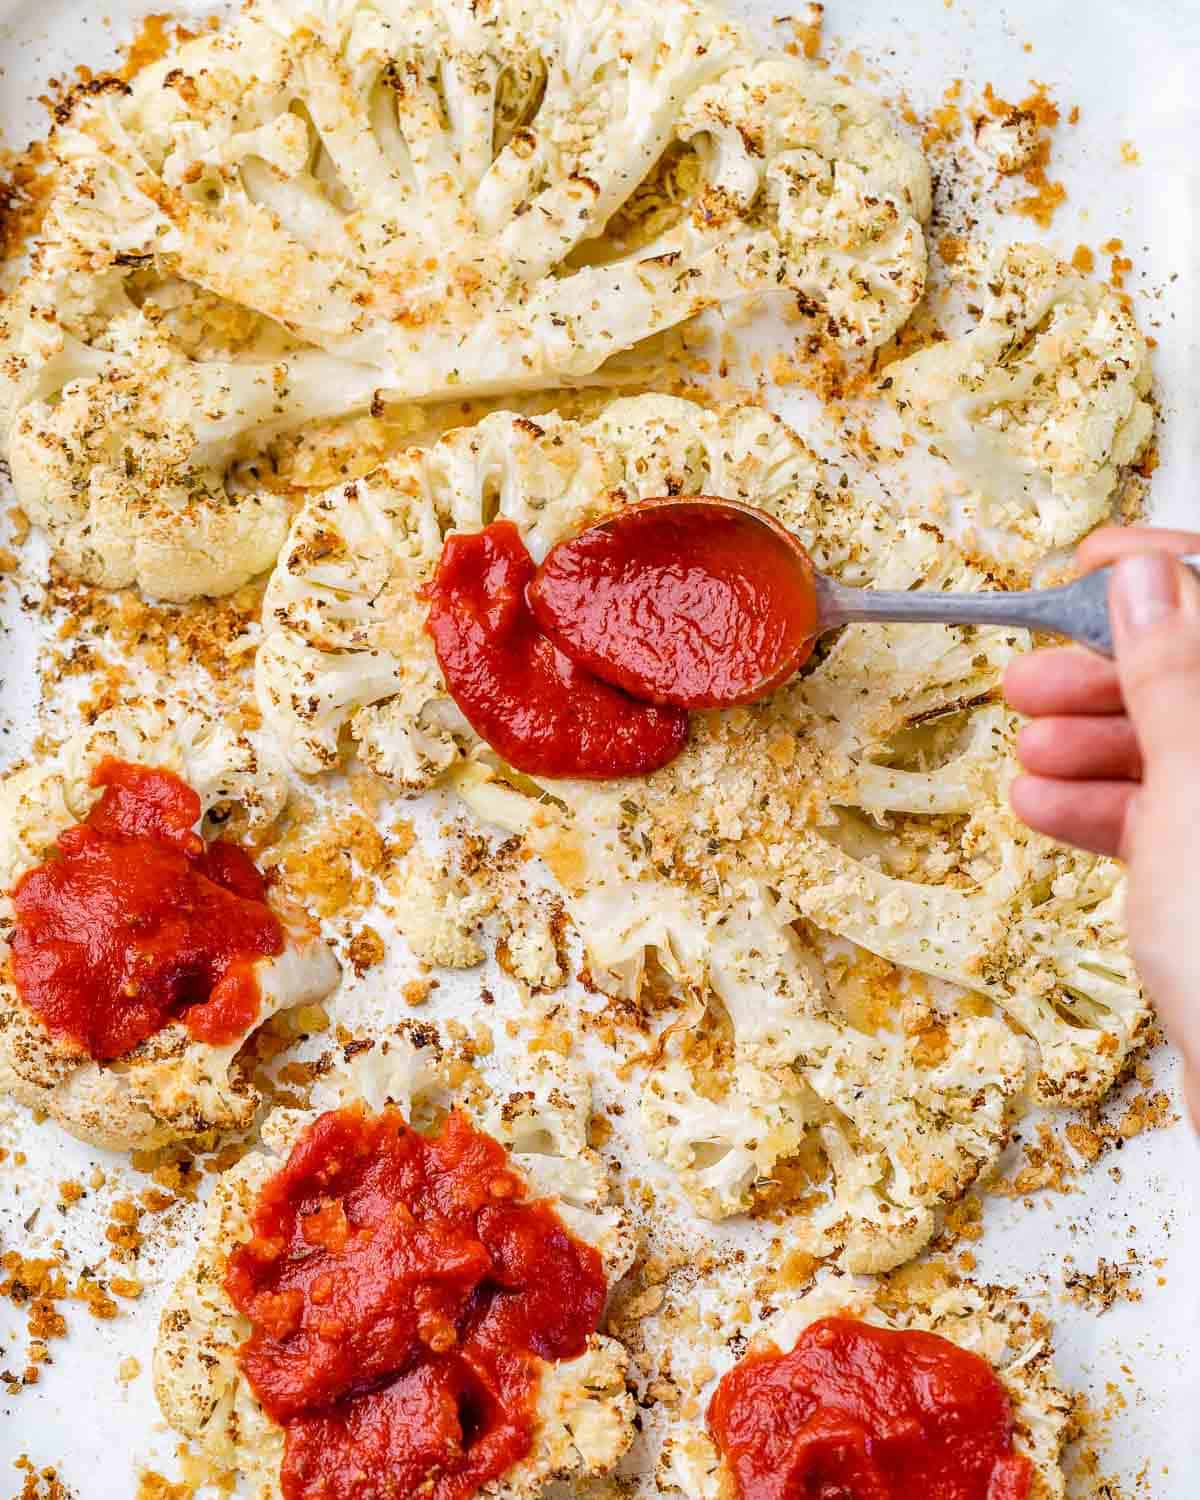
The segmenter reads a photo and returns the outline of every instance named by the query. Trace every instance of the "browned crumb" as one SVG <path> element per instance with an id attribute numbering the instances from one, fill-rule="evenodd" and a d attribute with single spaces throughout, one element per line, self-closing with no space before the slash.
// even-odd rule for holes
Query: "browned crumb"
<path id="1" fill-rule="evenodd" d="M 1159 466 L 1161 459 L 1157 440 L 1152 438 L 1134 468 L 1134 472 L 1141 478 L 1148 480 Z M 1157 341 L 1151 336 L 1147 336 L 1147 344 L 1151 347 L 1157 347 Z M 1134 513 L 1135 517 L 1141 515 L 1144 507 L 1140 506 Z M 1123 511 L 1123 518 L 1127 522 L 1134 517 L 1125 517 Z"/>
<path id="2" fill-rule="evenodd" d="M 1117 290 L 1123 289 L 1126 277 L 1133 267 L 1132 259 L 1124 256 L 1113 256 L 1110 265 L 1110 283 Z"/>
<path id="3" fill-rule="evenodd" d="M 924 122 L 922 145 L 935 158 L 954 155 L 961 138 L 977 136 L 985 125 L 993 120 L 1018 129 L 1026 141 L 1036 136 L 1036 145 L 999 162 L 999 177 L 1022 181 L 1033 190 L 1007 202 L 1007 211 L 1033 218 L 1041 227 L 1048 227 L 1056 210 L 1067 194 L 1063 183 L 1051 180 L 1047 172 L 1051 155 L 1051 133 L 1060 123 L 1060 112 L 1043 83 L 1033 83 L 1031 93 L 1016 103 L 998 96 L 990 83 L 985 86 L 981 100 L 965 104 L 961 80 L 955 80 L 944 92 L 941 103 L 933 109 Z M 957 263 L 955 236 L 943 236 L 943 243 L 949 239 L 950 255 L 942 254 L 948 264 Z M 1078 118 L 1078 111 L 1071 111 L 1072 122 Z M 966 158 L 958 165 L 965 170 Z"/>
<path id="4" fill-rule="evenodd" d="M 168 13 L 154 13 L 146 16 L 125 51 L 125 60 L 117 75 L 123 82 L 129 82 L 141 71 L 159 61 L 172 49 L 196 37 L 200 32 L 188 29 Z M 206 23 L 212 30 L 217 23 L 217 18 L 213 17 Z"/>
<path id="5" fill-rule="evenodd" d="M 1022 177 L 1035 191 L 1016 200 L 1011 211 L 1030 218 L 1042 228 L 1050 228 L 1056 209 L 1068 198 L 1064 184 L 1050 180 L 1045 170 L 1049 160 L 1049 141 L 1043 141 L 1031 163 L 1022 170 Z"/>
<path id="6" fill-rule="evenodd" d="M 58 1258 L 26 1257 L 14 1250 L 0 1254 L 0 1297 L 7 1298 L 15 1308 L 25 1308 L 29 1341 L 27 1356 L 29 1364 L 22 1378 L 6 1377 L 7 1384 L 35 1383 L 37 1377 L 37 1368 L 48 1356 L 47 1346 L 50 1340 L 65 1337 L 68 1325 L 56 1305 L 69 1295 L 62 1261 Z"/>
<path id="7" fill-rule="evenodd" d="M 118 1304 L 109 1293 L 104 1282 L 86 1274 L 79 1277 L 74 1294 L 78 1300 L 84 1302 L 93 1317 L 102 1321 L 111 1321 L 118 1316 Z"/>
<path id="8" fill-rule="evenodd" d="M 134 668 L 140 667 L 160 678 L 175 675 L 184 664 L 202 667 L 219 701 L 242 731 L 256 727 L 258 715 L 246 690 L 245 674 L 255 646 L 251 630 L 261 614 L 261 585 L 248 585 L 223 600 L 195 600 L 185 608 L 147 603 L 131 591 L 111 593 L 90 588 L 53 567 L 41 607 L 43 615 L 58 622 L 57 642 L 44 650 L 40 671 L 46 696 L 62 682 L 95 674 L 92 694 L 79 708 L 87 722 L 121 696 Z M 242 832 L 235 814 L 226 825 L 226 834 L 237 838 Z"/>
<path id="9" fill-rule="evenodd" d="M 808 1137 L 797 1152 L 776 1162 L 772 1168 L 772 1177 L 768 1183 L 755 1185 L 751 1217 L 782 1223 L 822 1201 L 825 1196 L 823 1185 L 828 1181 L 830 1168 L 828 1160 L 818 1138 L 813 1135 Z"/>
<path id="10" fill-rule="evenodd" d="M 574 1038 L 571 1031 L 565 1026 L 548 1023 L 539 1027 L 535 1034 L 529 1040 L 528 1047 L 529 1053 L 554 1052 L 565 1057 L 570 1056 L 574 1048 Z"/>
<path id="11" fill-rule="evenodd" d="M 943 1258 L 936 1256 L 909 1263 L 887 1274 L 880 1282 L 878 1294 L 882 1307 L 901 1309 L 924 1304 L 959 1283 L 959 1277 L 953 1266 Z"/>
<path id="12" fill-rule="evenodd" d="M 1146 1089 L 1134 1094 L 1116 1119 L 1106 1118 L 1099 1107 L 1088 1111 L 1066 1125 L 1063 1132 L 1068 1144 L 1090 1166 L 1114 1149 L 1119 1149 L 1127 1141 L 1147 1131 L 1163 1128 L 1173 1123 L 1176 1117 L 1171 1107 L 1170 1098 L 1164 1091 Z"/>
<path id="13" fill-rule="evenodd" d="M 796 37 L 796 44 L 785 47 L 788 52 L 797 52 L 808 60 L 814 60 L 820 57 L 825 10 L 824 4 L 812 0 L 806 5 L 804 17 L 793 18 L 792 24 Z"/>
<path id="14" fill-rule="evenodd" d="M 411 851 L 416 842 L 416 834 L 412 823 L 405 819 L 400 819 L 393 825 L 391 842 L 393 857 L 399 858 Z"/>
<path id="15" fill-rule="evenodd" d="M 85 1189 L 78 1181 L 68 1180 L 59 1184 L 59 1204 L 65 1208 L 69 1208 L 83 1199 L 86 1195 Z"/>
<path id="16" fill-rule="evenodd" d="M 135 1500 L 191 1500 L 197 1490 L 189 1483 L 174 1484 L 155 1471 L 142 1471 L 139 1476 Z"/>
<path id="17" fill-rule="evenodd" d="M 950 233 L 946 233 L 940 238 L 937 245 L 938 251 L 943 261 L 947 264 L 957 264 L 965 257 L 968 247 L 967 242 L 962 236 Z"/>
<path id="18" fill-rule="evenodd" d="M 385 946 L 383 940 L 377 931 L 365 923 L 353 936 L 347 948 L 347 955 L 356 975 L 360 977 L 369 969 L 381 963 L 385 956 Z"/>
<path id="19" fill-rule="evenodd" d="M 1151 1093 L 1145 1092 L 1135 1096 L 1115 1126 L 1116 1134 L 1121 1140 L 1129 1140 L 1147 1131 L 1164 1128 L 1173 1123 L 1176 1118 L 1172 1111 L 1170 1097 L 1162 1090 Z"/>
<path id="20" fill-rule="evenodd" d="M 970 1243 L 979 1242 L 983 1233 L 983 1208 L 981 1199 L 977 1194 L 972 1193 L 947 1207 L 941 1232 L 934 1242 L 934 1248 L 940 1251 L 947 1251 L 964 1241 Z"/>
<path id="21" fill-rule="evenodd" d="M 1114 1476 L 1103 1471 L 1101 1454 L 1109 1447 L 1113 1427 L 1126 1425 L 1127 1398 L 1110 1383 L 1106 1388 L 1106 1401 L 1102 1407 L 1096 1407 L 1081 1395 L 1076 1397 L 1073 1408 L 1071 1430 L 1064 1464 L 1071 1496 L 1083 1500 L 1133 1500 L 1137 1497 L 1154 1500 L 1163 1492 L 1147 1483 L 1145 1470 L 1135 1477 L 1132 1490 Z"/>
<path id="22" fill-rule="evenodd" d="M 406 982 L 401 988 L 401 993 L 407 1005 L 414 1008 L 424 1005 L 428 1001 L 433 990 L 437 985 L 437 980 L 430 978 L 421 978 Z"/>
<path id="23" fill-rule="evenodd" d="M 12 1500 L 74 1500 L 74 1492 L 63 1483 L 54 1467 L 36 1469 L 27 1456 L 23 1455 L 14 1461 L 14 1467 L 24 1475 L 21 1491 Z"/>
<path id="24" fill-rule="evenodd" d="M 195 1158 L 200 1152 L 215 1147 L 217 1137 L 214 1133 L 193 1139 L 186 1144 L 179 1143 L 149 1151 L 136 1151 L 131 1154 L 131 1163 L 135 1169 L 151 1177 L 156 1187 L 143 1190 L 138 1197 L 139 1206 L 151 1213 L 160 1213 L 179 1200 L 194 1201 L 201 1175 Z"/>
<path id="25" fill-rule="evenodd" d="M 141 1204 L 132 1198 L 122 1198 L 111 1204 L 109 1215 L 110 1223 L 106 1226 L 105 1237 L 113 1248 L 109 1252 L 113 1259 L 120 1261 L 134 1261 L 139 1254 L 144 1238 L 139 1228 L 139 1224 L 143 1211 Z"/>
<path id="26" fill-rule="evenodd" d="M 1078 244 L 1073 254 L 1070 262 L 1074 268 L 1085 274 L 1090 274 L 1095 269 L 1095 257 L 1093 251 L 1086 244 Z"/>
<path id="27" fill-rule="evenodd" d="M 589 1118 L 588 1129 L 588 1143 L 591 1148 L 598 1150 L 603 1148 L 611 1138 L 614 1130 L 610 1120 L 601 1114 L 594 1114 Z"/>
<path id="28" fill-rule="evenodd" d="M 1138 1302 L 1142 1301 L 1142 1292 L 1137 1283 L 1141 1268 L 1137 1253 L 1131 1250 L 1128 1260 L 1118 1263 L 1099 1258 L 1094 1272 L 1088 1274 L 1074 1267 L 1068 1267 L 1064 1276 L 1064 1288 L 1068 1298 L 1079 1305 L 1097 1312 L 1107 1311 L 1119 1301 Z"/>
<path id="29" fill-rule="evenodd" d="M 1072 1122 L 1067 1125 L 1064 1132 L 1069 1143 L 1085 1160 L 1089 1165 L 1098 1160 L 1105 1148 L 1105 1139 L 1089 1125 L 1082 1122 Z"/>
<path id="30" fill-rule="evenodd" d="M 928 119 L 922 140 L 923 147 L 928 151 L 958 136 L 962 128 L 963 118 L 960 102 L 963 89 L 962 79 L 956 79 L 945 89 L 941 105 L 934 108 Z"/>
<path id="31" fill-rule="evenodd" d="M 798 1249 L 784 1250 L 780 1247 L 781 1253 L 774 1268 L 763 1281 L 762 1291 L 768 1298 L 781 1291 L 798 1291 L 808 1287 L 822 1263 L 820 1259 Z"/>
<path id="32" fill-rule="evenodd" d="M 996 1184 L 990 1189 L 1001 1196 L 1022 1196 L 1044 1190 L 1064 1192 L 1070 1189 L 1077 1172 L 1077 1166 L 1050 1125 L 1042 1121 L 1037 1127 L 1037 1141 L 1025 1141 L 1023 1164 L 1011 1179 Z"/>
<path id="33" fill-rule="evenodd" d="M 285 823 L 260 853 L 265 867 L 274 870 L 284 896 L 319 916 L 353 918 L 372 904 L 376 896 L 375 877 L 386 878 L 400 856 L 406 840 L 386 838 L 369 818 L 344 803 L 323 815 L 308 799 L 294 797 L 287 810 Z"/>
<path id="34" fill-rule="evenodd" d="M 29 241 L 40 232 L 54 186 L 54 173 L 44 141 L 36 142 L 20 155 L 0 153 L 0 261 L 20 254 Z M 18 544 L 24 538 L 16 537 Z"/>

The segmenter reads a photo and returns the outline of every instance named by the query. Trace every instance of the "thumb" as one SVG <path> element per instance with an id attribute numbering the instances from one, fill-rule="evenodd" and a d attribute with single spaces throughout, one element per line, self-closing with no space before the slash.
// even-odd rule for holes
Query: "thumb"
<path id="1" fill-rule="evenodd" d="M 1137 736 L 1149 780 L 1160 770 L 1187 759 L 1191 778 L 1200 783 L 1200 583 L 1192 572 L 1175 557 L 1160 552 L 1126 556 L 1115 564 L 1110 583 L 1110 599 L 1117 667 L 1124 702 Z"/>

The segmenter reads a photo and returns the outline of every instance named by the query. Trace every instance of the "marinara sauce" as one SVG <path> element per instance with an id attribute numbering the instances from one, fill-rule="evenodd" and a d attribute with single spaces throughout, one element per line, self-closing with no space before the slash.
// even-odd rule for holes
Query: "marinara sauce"
<path id="1" fill-rule="evenodd" d="M 765 514 L 715 499 L 645 501 L 552 548 L 529 588 L 529 601 L 537 621 L 579 667 L 643 701 L 692 709 L 726 708 L 760 699 L 794 674 L 811 654 L 818 622 L 812 566 L 802 548 Z"/>
<path id="2" fill-rule="evenodd" d="M 229 1256 L 225 1285 L 233 1304 L 250 1319 L 254 1331 L 239 1351 L 240 1367 L 265 1411 L 287 1433 L 280 1481 L 284 1500 L 369 1500 L 421 1494 L 431 1500 L 462 1500 L 518 1462 L 531 1450 L 541 1362 L 582 1355 L 602 1313 L 608 1289 L 598 1253 L 573 1237 L 547 1203 L 529 1199 L 502 1146 L 456 1111 L 432 1139 L 416 1133 L 394 1107 L 375 1114 L 355 1105 L 321 1115 L 301 1136 L 284 1167 L 263 1185 L 252 1218 L 253 1237 Z"/>
<path id="3" fill-rule="evenodd" d="M 264 879 L 243 849 L 227 841 L 208 844 L 194 831 L 201 814 L 201 799 L 191 787 L 168 771 L 107 758 L 95 769 L 90 782 L 105 789 L 85 820 L 62 831 L 52 857 L 20 878 L 11 895 L 17 916 L 11 942 L 13 976 L 21 1000 L 55 1036 L 73 1041 L 93 1058 L 106 1061 L 122 1055 L 178 1018 L 197 1039 L 223 1045 L 243 1035 L 258 1014 L 260 994 L 253 967 L 257 960 L 283 951 L 282 926 L 266 903 Z"/>
<path id="4" fill-rule="evenodd" d="M 430 605 L 427 624 L 449 691 L 473 728 L 517 770 L 546 777 L 614 778 L 648 773 L 675 758 L 688 738 L 688 714 L 677 708 L 661 708 L 637 701 L 575 664 L 541 628 L 529 607 L 525 593 L 536 569 L 514 523 L 498 520 L 480 533 L 452 535 L 447 541 L 428 594 Z"/>
<path id="5" fill-rule="evenodd" d="M 722 1378 L 708 1410 L 709 1431 L 732 1472 L 739 1500 L 1005 1500 L 1028 1500 L 1033 1475 L 1029 1460 L 1012 1449 L 1012 1411 L 1005 1391 L 987 1361 L 931 1333 L 880 1328 L 849 1318 L 832 1316 L 807 1327 L 790 1353 L 766 1352 L 749 1356 Z"/>

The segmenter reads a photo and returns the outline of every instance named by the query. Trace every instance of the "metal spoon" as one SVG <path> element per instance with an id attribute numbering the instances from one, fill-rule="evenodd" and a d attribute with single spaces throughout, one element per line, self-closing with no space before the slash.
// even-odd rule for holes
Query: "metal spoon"
<path id="1" fill-rule="evenodd" d="M 1064 636 L 1104 656 L 1113 657 L 1114 649 L 1109 604 L 1110 565 L 1088 574 L 1067 585 L 1049 589 L 974 593 L 924 591 L 894 592 L 846 587 L 819 573 L 815 575 L 819 627 L 822 632 L 855 622 L 890 622 L 1019 627 Z M 1200 571 L 1200 554 L 1181 558 L 1184 563 Z"/>
<path id="2" fill-rule="evenodd" d="M 710 497 L 690 499 L 664 499 L 645 502 L 657 508 L 684 507 L 701 500 L 708 507 L 728 507 L 752 518 L 770 530 L 797 559 L 797 565 L 816 587 L 818 635 L 852 623 L 930 623 L 1027 628 L 1066 637 L 1098 653 L 1111 657 L 1114 651 L 1108 600 L 1110 566 L 1096 571 L 1062 587 L 1038 590 L 981 592 L 883 591 L 845 586 L 814 570 L 802 543 L 775 518 L 749 504 Z M 1180 559 L 1200 572 L 1199 554 Z"/>

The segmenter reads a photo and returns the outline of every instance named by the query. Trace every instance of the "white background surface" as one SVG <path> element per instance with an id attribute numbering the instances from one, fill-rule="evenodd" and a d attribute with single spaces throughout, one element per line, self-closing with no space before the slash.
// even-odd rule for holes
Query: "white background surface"
<path id="1" fill-rule="evenodd" d="M 830 0 L 826 30 L 836 56 L 855 48 L 886 76 L 875 88 L 892 96 L 902 84 L 919 112 L 936 102 L 950 79 L 964 77 L 968 99 L 990 81 L 1004 98 L 1022 97 L 1031 78 L 1049 84 L 1060 104 L 1081 106 L 1081 124 L 1056 134 L 1052 177 L 1066 181 L 1070 195 L 1046 238 L 1059 249 L 1121 237 L 1135 263 L 1129 283 L 1142 325 L 1160 341 L 1155 357 L 1164 412 L 1163 466 L 1154 479 L 1154 518 L 1200 529 L 1200 90 L 1200 4 L 1195 0 L 1144 0 L 1137 4 L 1026 0 L 1003 7 L 919 0 Z M 1099 1256 L 1123 1261 L 1130 1245 L 1163 1261 L 1142 1278 L 1143 1302 L 1119 1304 L 1102 1318 L 1070 1305 L 1055 1308 L 1060 1373 L 1102 1407 L 1114 1386 L 1127 1403 L 1112 1424 L 1103 1467 L 1121 1476 L 1123 1496 L 1194 1500 L 1200 1497 L 1200 1224 L 1196 1211 L 1200 1153 L 1183 1126 L 1137 1138 L 1082 1180 L 1078 1194 L 1046 1198 L 1033 1209 L 989 1199 L 979 1274 L 1036 1291 L 1061 1289 L 1064 1254 L 1090 1272 Z M 139 1463 L 170 1471 L 174 1440 L 161 1429 L 146 1373 L 127 1387 L 117 1380 L 117 1362 L 133 1354 L 148 1371 L 159 1296 L 188 1253 L 191 1221 L 180 1219 L 170 1245 L 171 1224 L 161 1226 L 153 1285 L 132 1316 L 98 1325 L 79 1307 L 39 1384 L 13 1399 L 0 1394 L 0 1500 L 21 1490 L 11 1461 L 26 1452 L 37 1465 L 54 1463 L 83 1500 L 133 1500 Z M 44 131 L 45 112 L 35 101 L 50 75 L 80 61 L 101 68 L 145 7 L 116 0 L 106 10 L 51 1 L 0 0 L 0 140 L 11 148 Z M 64 1177 L 86 1177 L 94 1160 L 119 1171 L 119 1161 L 82 1147 L 55 1129 L 0 1110 L 0 1145 L 28 1153 L 27 1167 L 0 1171 L 0 1250 L 30 1243 L 22 1224 L 40 1207 L 34 1235 L 59 1228 L 55 1188 Z M 18 621 L 0 641 L 2 758 L 20 752 L 32 732 L 30 637 Z M 6 1304 L 0 1306 L 0 1369 L 23 1367 L 24 1329 Z M 764 38 L 790 39 L 791 31 L 771 26 L 787 0 L 742 0 L 733 8 L 754 18 Z M 101 1223 L 84 1203 L 62 1227 L 102 1247 Z M 441 1014 L 450 1013 L 478 989 L 478 977 L 442 988 Z M 800 405 L 772 396 L 782 414 L 803 423 Z M 1122 165 L 1120 142 L 1135 143 L 1141 165 Z M 1035 233 L 1023 222 L 996 230 L 997 238 Z M 1156 1070 L 1170 1078 L 1170 1059 L 1158 1057 Z M 1105 1169 L 1114 1162 L 1123 1170 L 1117 1185 Z"/>

